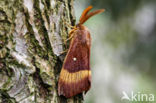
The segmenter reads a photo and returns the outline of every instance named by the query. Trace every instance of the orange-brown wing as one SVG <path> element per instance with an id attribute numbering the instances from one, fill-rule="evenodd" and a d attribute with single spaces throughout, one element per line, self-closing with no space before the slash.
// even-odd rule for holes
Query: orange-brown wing
<path id="1" fill-rule="evenodd" d="M 59 82 L 58 87 L 58 91 L 59 95 L 62 95 L 68 98 L 80 93 L 81 93 L 84 91 L 88 91 L 90 87 L 91 83 L 90 82 L 91 75 L 90 66 L 90 44 L 91 40 L 89 32 L 86 30 L 78 30 L 74 33 L 76 33 L 70 44 L 70 47 L 68 52 L 64 61 L 63 67 L 60 74 Z"/>

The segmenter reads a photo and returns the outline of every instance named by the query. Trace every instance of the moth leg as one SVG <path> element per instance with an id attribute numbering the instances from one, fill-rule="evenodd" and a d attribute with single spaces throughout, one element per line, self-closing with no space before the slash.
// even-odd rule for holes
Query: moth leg
<path id="1" fill-rule="evenodd" d="M 72 29 L 69 33 L 69 38 L 66 39 L 66 43 L 69 39 L 70 40 L 74 37 L 75 33 L 74 33 L 77 29 L 75 26 L 74 29 Z"/>
<path id="2" fill-rule="evenodd" d="M 68 49 L 65 50 L 61 52 L 60 51 L 60 55 L 64 54 L 64 53 L 68 52 Z"/>
<path id="3" fill-rule="evenodd" d="M 72 39 L 74 35 L 73 33 L 72 35 L 69 35 L 71 36 L 64 41 L 66 42 Z"/>
<path id="4" fill-rule="evenodd" d="M 67 46 L 67 42 L 73 38 L 75 34 L 74 31 L 76 30 L 71 30 L 69 34 L 69 38 L 67 38 L 64 42 L 65 46 Z"/>
<path id="5" fill-rule="evenodd" d="M 67 42 L 72 39 L 75 33 L 74 34 L 75 30 L 77 30 L 76 26 L 72 26 L 67 23 L 67 25 L 69 25 L 72 29 L 73 27 L 73 29 L 69 31 L 69 37 L 66 39 L 64 39 L 64 44 L 66 48 L 67 46 Z M 66 23 L 66 22 L 65 21 L 65 23 Z"/>
<path id="6" fill-rule="evenodd" d="M 72 29 L 74 29 L 76 27 L 71 25 L 65 21 L 64 23 L 69 27 Z"/>
<path id="7" fill-rule="evenodd" d="M 69 38 L 71 34 L 76 30 L 77 30 L 76 26 L 73 26 L 68 23 L 65 21 L 64 22 L 65 24 L 73 30 L 70 30 L 69 33 Z"/>
<path id="8" fill-rule="evenodd" d="M 77 29 L 75 25 L 74 29 L 73 29 L 69 31 L 69 38 L 72 34 L 73 36 L 73 34 Z"/>

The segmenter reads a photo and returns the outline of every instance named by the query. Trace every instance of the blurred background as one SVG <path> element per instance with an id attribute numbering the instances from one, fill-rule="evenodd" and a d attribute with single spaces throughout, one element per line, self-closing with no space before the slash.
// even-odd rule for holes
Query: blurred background
<path id="1" fill-rule="evenodd" d="M 156 42 L 156 0 L 75 0 L 74 5 L 76 18 L 78 22 L 80 16 L 83 10 L 90 5 L 94 6 L 93 10 L 104 8 L 105 12 L 101 14 L 95 16 L 88 20 L 84 25 L 88 27 L 91 33 L 92 40 L 91 57 L 92 81 L 92 87 L 85 97 L 85 103 L 156 103 Z M 125 92 L 131 100 L 121 99 L 123 96 Z M 144 97 L 144 101 L 137 100 L 144 94 L 148 95 Z M 136 96 L 137 101 L 132 99 L 132 93 L 137 95 Z M 154 101 L 149 101 L 151 95 L 154 95 Z M 145 100 L 148 99 L 148 101 Z"/>

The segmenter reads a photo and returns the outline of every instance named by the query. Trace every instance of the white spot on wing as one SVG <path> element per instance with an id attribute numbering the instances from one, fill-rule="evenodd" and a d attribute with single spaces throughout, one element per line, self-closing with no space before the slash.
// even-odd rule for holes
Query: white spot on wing
<path id="1" fill-rule="evenodd" d="M 73 60 L 74 61 L 76 61 L 78 59 L 74 57 Z"/>

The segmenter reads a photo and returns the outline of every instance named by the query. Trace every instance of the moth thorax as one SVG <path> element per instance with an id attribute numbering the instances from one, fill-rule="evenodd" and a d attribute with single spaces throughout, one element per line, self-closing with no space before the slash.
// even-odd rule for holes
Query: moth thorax
<path id="1" fill-rule="evenodd" d="M 84 30 L 88 31 L 88 28 L 81 24 L 77 24 L 76 27 L 80 30 Z"/>

